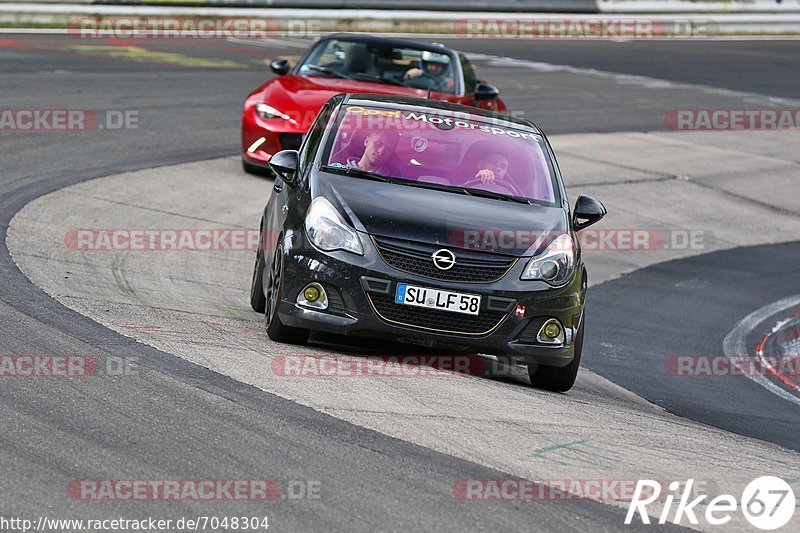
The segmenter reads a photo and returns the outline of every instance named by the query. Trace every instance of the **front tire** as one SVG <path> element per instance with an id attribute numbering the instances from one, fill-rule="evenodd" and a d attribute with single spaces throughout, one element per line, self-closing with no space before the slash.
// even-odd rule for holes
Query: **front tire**
<path id="1" fill-rule="evenodd" d="M 277 342 L 292 344 L 306 344 L 310 331 L 305 329 L 290 327 L 282 324 L 278 315 L 278 309 L 280 305 L 283 273 L 282 265 L 283 255 L 282 245 L 277 245 L 268 277 L 265 311 L 265 328 L 270 339 Z"/>
<path id="2" fill-rule="evenodd" d="M 555 392 L 565 392 L 571 389 L 576 379 L 580 364 L 582 352 L 585 320 L 585 310 L 584 315 L 581 319 L 581 324 L 577 333 L 575 343 L 573 360 L 570 364 L 564 367 L 556 367 L 539 365 L 538 368 L 529 366 L 528 369 L 531 385 L 534 387 Z"/>

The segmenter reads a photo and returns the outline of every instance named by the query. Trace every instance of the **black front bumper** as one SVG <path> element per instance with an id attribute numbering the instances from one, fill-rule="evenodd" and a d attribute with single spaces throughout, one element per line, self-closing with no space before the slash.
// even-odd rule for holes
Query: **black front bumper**
<path id="1" fill-rule="evenodd" d="M 311 245 L 302 232 L 294 232 L 290 238 L 284 239 L 284 255 L 283 294 L 278 312 L 281 322 L 288 326 L 339 334 L 385 338 L 430 347 L 496 355 L 511 363 L 536 363 L 551 366 L 566 366 L 572 361 L 574 354 L 574 341 L 582 316 L 586 287 L 585 271 L 581 265 L 570 284 L 557 289 L 539 281 L 523 281 L 519 279 L 528 259 L 519 260 L 504 277 L 494 283 L 465 283 L 437 280 L 397 270 L 385 263 L 367 236 L 360 234 L 366 255 L 360 256 L 345 251 L 321 252 Z M 482 295 L 479 319 L 445 311 L 411 308 L 392 303 L 398 282 L 473 294 Z M 304 307 L 295 302 L 298 295 L 310 282 L 318 282 L 331 294 L 329 310 L 321 311 Z M 566 338 L 563 345 L 554 346 L 536 342 L 535 334 L 543 322 L 550 318 L 557 318 L 564 327 Z M 518 306 L 524 306 L 524 315 L 518 312 Z"/>

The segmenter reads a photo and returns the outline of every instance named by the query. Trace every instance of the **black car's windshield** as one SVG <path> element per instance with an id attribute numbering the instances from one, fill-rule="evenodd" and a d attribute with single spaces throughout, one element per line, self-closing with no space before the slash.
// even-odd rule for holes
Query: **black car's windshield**
<path id="1" fill-rule="evenodd" d="M 500 200 L 551 206 L 559 205 L 558 188 L 544 139 L 541 135 L 476 115 L 448 113 L 438 110 L 406 110 L 348 105 L 341 112 L 326 148 L 327 157 L 324 161 L 326 168 L 345 173 L 350 172 L 356 177 L 381 176 L 406 185 L 423 186 Z"/>
<path id="2" fill-rule="evenodd" d="M 317 44 L 298 67 L 296 72 L 301 75 L 337 77 L 395 85 L 399 85 L 448 93 L 455 93 L 461 81 L 456 78 L 455 60 L 451 55 L 433 46 L 428 50 L 409 47 L 400 47 L 378 42 L 364 42 L 352 40 L 328 39 Z"/>

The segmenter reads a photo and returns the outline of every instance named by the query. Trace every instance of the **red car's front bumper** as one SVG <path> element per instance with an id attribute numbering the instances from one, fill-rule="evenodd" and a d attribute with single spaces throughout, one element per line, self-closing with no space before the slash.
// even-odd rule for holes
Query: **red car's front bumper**
<path id="1" fill-rule="evenodd" d="M 242 121 L 242 157 L 244 161 L 252 165 L 267 167 L 270 157 L 279 151 L 287 149 L 298 150 L 307 129 L 304 125 L 296 124 L 280 118 L 264 119 L 257 116 L 252 106 L 245 106 Z"/>

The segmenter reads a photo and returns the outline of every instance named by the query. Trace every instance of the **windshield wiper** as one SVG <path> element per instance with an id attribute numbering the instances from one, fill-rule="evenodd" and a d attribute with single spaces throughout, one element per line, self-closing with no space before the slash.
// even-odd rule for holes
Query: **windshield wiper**
<path id="1" fill-rule="evenodd" d="M 361 178 L 390 183 L 395 183 L 395 180 L 385 176 L 356 168 L 330 166 L 326 165 L 321 168 L 325 171 Z"/>
<path id="2" fill-rule="evenodd" d="M 482 197 L 511 201 L 531 205 L 531 201 L 523 198 L 484 190 L 451 185 L 438 184 L 416 181 L 412 181 L 408 184 L 415 186 L 437 190 L 459 193 L 471 196 Z"/>
<path id="3" fill-rule="evenodd" d="M 410 180 L 401 178 L 392 178 L 356 168 L 348 167 L 338 167 L 325 165 L 321 168 L 326 171 L 355 177 L 396 184 L 462 194 L 472 196 L 489 198 L 515 202 L 527 205 L 540 204 L 535 200 L 531 200 L 501 193 L 472 188 L 419 181 Z"/>
<path id="4" fill-rule="evenodd" d="M 467 193 L 476 196 L 516 202 L 528 205 L 531 205 L 531 200 L 511 195 L 481 189 L 469 188 L 464 188 Z"/>
<path id="5" fill-rule="evenodd" d="M 416 181 L 400 178 L 392 178 L 371 172 L 351 167 L 343 167 L 323 165 L 322 170 L 339 174 L 389 183 L 414 187 L 471 195 L 469 191 L 462 187 Z"/>
<path id="6" fill-rule="evenodd" d="M 327 67 L 324 67 L 311 64 L 304 64 L 303 67 L 335 77 L 346 79 L 353 79 L 346 75 L 333 70 Z"/>
<path id="7" fill-rule="evenodd" d="M 448 192 L 471 195 L 469 191 L 463 187 L 419 181 L 404 180 L 404 185 Z"/>

